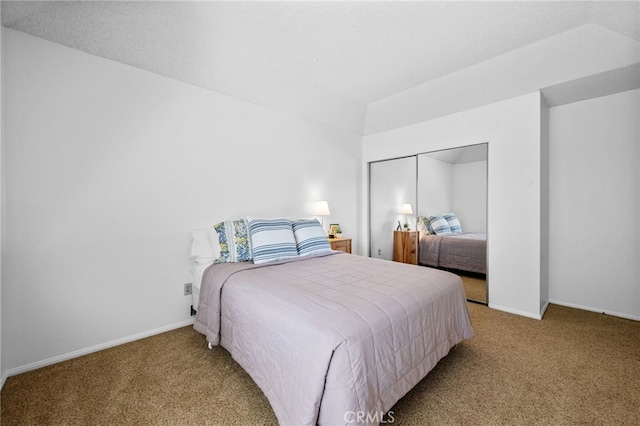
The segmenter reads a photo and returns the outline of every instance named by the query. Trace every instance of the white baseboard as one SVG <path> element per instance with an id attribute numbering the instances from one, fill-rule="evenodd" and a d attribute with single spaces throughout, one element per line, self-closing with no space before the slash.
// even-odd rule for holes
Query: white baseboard
<path id="1" fill-rule="evenodd" d="M 490 303 L 488 304 L 489 308 L 502 311 L 513 314 L 529 318 L 540 320 L 542 319 L 542 315 L 540 314 L 532 314 L 528 312 L 521 311 L 514 309 L 501 306 Z"/>
<path id="2" fill-rule="evenodd" d="M 640 321 L 640 316 L 636 316 L 624 313 L 621 313 L 613 311 L 609 311 L 605 309 L 601 309 L 574 304 L 555 300 L 550 300 L 550 303 L 561 306 L 593 312 L 614 316 L 631 320 Z"/>
<path id="3" fill-rule="evenodd" d="M 545 313 L 547 309 L 551 302 L 547 301 L 542 308 L 540 312 L 540 316 L 541 320 L 543 318 Z"/>
<path id="4" fill-rule="evenodd" d="M 19 374 L 82 356 L 112 347 L 131 342 L 193 324 L 195 320 L 192 318 L 187 320 L 139 333 L 90 347 L 71 352 L 61 355 L 11 369 L 3 373 L 1 378 L 0 389 L 1 390 L 7 378 Z"/>

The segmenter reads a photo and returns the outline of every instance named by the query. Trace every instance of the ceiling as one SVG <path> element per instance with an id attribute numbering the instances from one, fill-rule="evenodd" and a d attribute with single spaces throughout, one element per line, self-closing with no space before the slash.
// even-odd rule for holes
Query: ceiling
<path id="1" fill-rule="evenodd" d="M 473 162 L 486 161 L 488 158 L 488 145 L 485 143 L 479 144 L 430 152 L 421 154 L 450 164 L 460 164 Z"/>
<path id="2" fill-rule="evenodd" d="M 551 105 L 639 87 L 640 4 L 634 1 L 606 2 L 448 2 L 444 1 L 400 2 L 349 2 L 123 1 L 2 1 L 2 23 L 5 27 L 247 101 L 294 114 L 359 134 L 370 134 L 520 95 L 545 88 Z M 474 83 L 473 88 L 455 93 L 446 87 L 460 88 L 455 76 Z M 505 83 L 505 69 L 510 71 Z"/>

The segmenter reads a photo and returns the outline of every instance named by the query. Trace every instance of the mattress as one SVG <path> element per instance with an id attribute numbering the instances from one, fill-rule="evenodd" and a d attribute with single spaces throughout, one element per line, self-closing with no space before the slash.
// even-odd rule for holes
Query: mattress
<path id="1" fill-rule="evenodd" d="M 444 268 L 477 273 L 482 274 L 486 274 L 487 245 L 486 238 L 486 233 L 465 232 L 457 234 L 447 235 L 420 234 L 419 243 L 419 264 L 437 268 Z"/>

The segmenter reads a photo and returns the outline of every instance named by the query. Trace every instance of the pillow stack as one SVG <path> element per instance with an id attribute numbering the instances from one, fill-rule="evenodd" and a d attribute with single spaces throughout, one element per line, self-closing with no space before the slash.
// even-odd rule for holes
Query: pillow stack
<path id="1" fill-rule="evenodd" d="M 448 235 L 452 234 L 451 228 L 448 221 L 441 215 L 434 216 L 429 216 L 429 223 L 431 228 L 436 235 Z"/>
<path id="2" fill-rule="evenodd" d="M 448 213 L 440 215 L 429 216 L 425 221 L 427 233 L 439 235 L 449 235 L 462 233 L 462 227 L 460 221 L 454 213 Z"/>
<path id="3" fill-rule="evenodd" d="M 195 262 L 205 258 L 200 255 L 195 255 L 194 252 L 205 252 L 208 262 L 224 263 L 252 261 L 256 264 L 260 264 L 314 255 L 326 254 L 332 251 L 325 232 L 318 219 L 300 220 L 291 221 L 287 218 L 267 218 L 248 217 L 244 219 L 223 221 L 213 226 L 218 238 L 210 234 L 207 239 L 200 235 L 192 235 L 192 256 Z M 200 248 L 208 243 L 212 248 L 207 250 Z"/>

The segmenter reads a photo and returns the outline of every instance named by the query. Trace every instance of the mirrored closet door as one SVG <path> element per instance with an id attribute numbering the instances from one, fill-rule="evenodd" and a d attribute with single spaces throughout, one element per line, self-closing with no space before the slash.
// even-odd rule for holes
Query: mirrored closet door
<path id="1" fill-rule="evenodd" d="M 404 250 L 405 257 L 401 261 L 448 270 L 460 276 L 464 282 L 467 299 L 479 303 L 488 304 L 487 265 L 487 196 L 488 144 L 474 145 L 420 154 L 412 156 L 369 163 L 369 229 L 370 233 L 369 256 L 389 260 L 398 259 L 398 252 Z M 449 219 L 459 222 L 461 228 L 456 228 L 451 235 L 437 235 L 426 229 L 427 218 L 447 214 Z M 409 239 L 412 245 L 406 250 Z"/>
<path id="2" fill-rule="evenodd" d="M 488 143 L 419 154 L 417 172 L 417 212 L 418 222 L 425 225 L 429 217 L 444 216 L 452 226 L 450 230 L 446 229 L 439 235 L 420 226 L 420 264 L 454 272 L 461 277 L 465 285 L 465 292 L 468 300 L 486 304 L 488 300 L 487 269 L 487 193 Z"/>
<path id="3" fill-rule="evenodd" d="M 374 257 L 389 260 L 393 260 L 394 242 L 394 232 L 399 226 L 404 229 L 405 222 L 407 227 L 415 230 L 414 210 L 416 205 L 416 179 L 417 173 L 416 156 L 408 157 L 369 163 L 370 191 L 369 221 L 370 227 L 370 257 Z M 403 213 L 402 208 L 406 204 L 412 206 L 412 214 Z"/>

